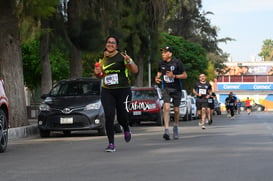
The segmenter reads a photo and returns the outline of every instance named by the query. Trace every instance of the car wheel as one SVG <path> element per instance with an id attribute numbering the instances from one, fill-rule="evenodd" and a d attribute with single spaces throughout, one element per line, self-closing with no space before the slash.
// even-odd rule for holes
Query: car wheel
<path id="1" fill-rule="evenodd" d="M 192 120 L 192 112 L 190 110 L 190 113 L 188 115 L 188 120 Z"/>
<path id="2" fill-rule="evenodd" d="M 120 124 L 118 123 L 114 124 L 114 127 L 115 133 L 122 133 L 122 128 Z"/>
<path id="3" fill-rule="evenodd" d="M 7 118 L 5 113 L 1 108 L 0 111 L 0 153 L 4 152 L 6 150 L 8 142 L 8 125 Z"/>
<path id="4" fill-rule="evenodd" d="M 46 130 L 40 130 L 40 137 L 42 138 L 46 138 L 50 136 L 50 131 Z"/>
<path id="5" fill-rule="evenodd" d="M 164 119 L 163 114 L 163 110 L 161 110 L 160 113 L 159 113 L 157 118 L 156 123 L 158 126 L 162 126 L 163 124 Z"/>
<path id="6" fill-rule="evenodd" d="M 63 132 L 65 136 L 70 136 L 71 135 L 71 131 L 67 130 L 63 131 Z"/>
<path id="7" fill-rule="evenodd" d="M 184 115 L 183 120 L 184 121 L 188 121 L 188 112 Z"/>

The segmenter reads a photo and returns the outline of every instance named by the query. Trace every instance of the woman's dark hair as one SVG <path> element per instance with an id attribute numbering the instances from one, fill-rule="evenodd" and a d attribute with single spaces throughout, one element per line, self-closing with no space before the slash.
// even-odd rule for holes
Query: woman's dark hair
<path id="1" fill-rule="evenodd" d="M 110 35 L 107 37 L 105 42 L 107 42 L 109 38 L 114 38 L 116 42 L 117 47 L 119 43 L 119 41 L 117 37 L 113 35 Z"/>

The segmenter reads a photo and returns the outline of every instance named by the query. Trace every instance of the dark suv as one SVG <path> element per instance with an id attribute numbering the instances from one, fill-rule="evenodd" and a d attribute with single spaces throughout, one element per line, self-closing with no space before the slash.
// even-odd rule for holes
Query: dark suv
<path id="1" fill-rule="evenodd" d="M 70 80 L 63 80 L 57 83 L 48 94 L 42 96 L 42 99 L 44 99 L 39 108 L 38 123 L 38 127 L 40 131 L 40 137 L 47 137 L 50 135 L 50 131 L 62 131 L 66 135 L 70 135 L 71 131 L 82 130 L 97 130 L 99 135 L 106 135 L 104 123 L 105 123 L 105 117 L 103 108 L 101 102 L 100 98 L 101 86 L 101 82 L 99 79 L 85 78 Z"/>
<path id="2" fill-rule="evenodd" d="M 8 142 L 8 137 L 9 119 L 9 106 L 8 99 L 5 93 L 4 84 L 3 80 L 0 80 L 0 153 L 4 152 L 6 150 Z"/>
<path id="3" fill-rule="evenodd" d="M 145 121 L 150 121 L 154 122 L 158 125 L 161 126 L 163 123 L 163 118 L 162 103 L 160 90 L 159 88 L 151 87 L 133 87 L 131 88 L 132 92 L 132 99 L 128 106 L 130 126 L 134 123 L 136 123 L 140 124 L 140 122 Z"/>

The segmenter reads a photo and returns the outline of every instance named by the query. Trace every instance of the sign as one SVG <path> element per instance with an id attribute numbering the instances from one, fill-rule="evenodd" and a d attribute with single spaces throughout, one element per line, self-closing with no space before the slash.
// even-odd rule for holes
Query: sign
<path id="1" fill-rule="evenodd" d="M 218 83 L 217 86 L 217 90 L 246 90 L 258 91 L 259 90 L 273 90 L 273 84 L 269 83 L 270 84 L 232 84 L 222 83 Z"/>

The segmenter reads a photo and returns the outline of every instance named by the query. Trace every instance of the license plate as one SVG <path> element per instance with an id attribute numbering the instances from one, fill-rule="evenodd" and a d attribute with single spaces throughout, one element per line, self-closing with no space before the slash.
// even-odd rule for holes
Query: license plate
<path id="1" fill-rule="evenodd" d="M 69 118 L 60 118 L 60 124 L 73 124 L 73 117 Z"/>
<path id="2" fill-rule="evenodd" d="M 133 115 L 141 115 L 141 111 L 135 111 L 134 110 Z"/>

